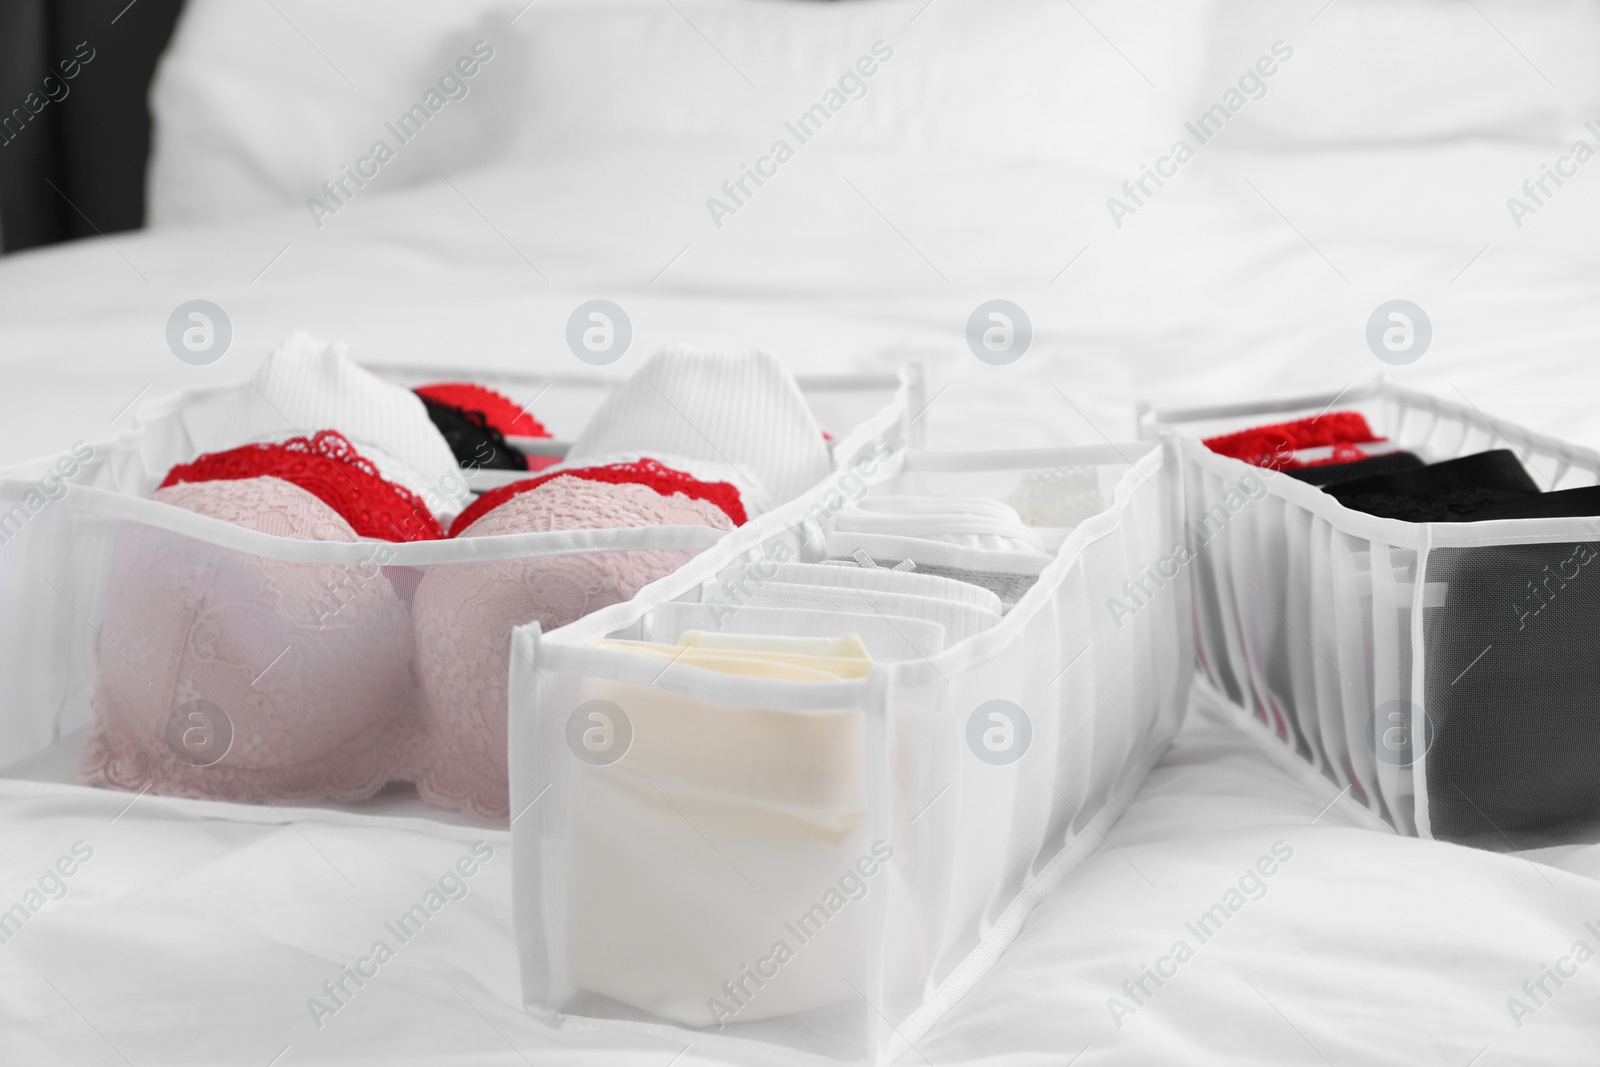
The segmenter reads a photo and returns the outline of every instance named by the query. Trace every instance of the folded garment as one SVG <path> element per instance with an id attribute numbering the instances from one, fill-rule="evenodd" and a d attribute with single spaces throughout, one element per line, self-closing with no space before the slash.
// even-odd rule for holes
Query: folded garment
<path id="1" fill-rule="evenodd" d="M 1023 551 L 1044 552 L 1044 546 L 1038 534 L 1024 523 L 1015 509 L 999 501 L 981 497 L 948 497 L 905 495 L 866 496 L 846 506 L 834 517 L 833 528 L 836 532 L 898 535 L 981 549 L 1010 552 Z"/>
<path id="2" fill-rule="evenodd" d="M 602 767 L 570 759 L 566 856 L 566 923 L 559 940 L 567 979 L 573 986 L 694 1027 L 708 1025 L 707 998 L 725 996 L 724 984 L 780 936 L 794 941 L 783 925 L 807 914 L 825 889 L 840 886 L 840 872 L 872 872 L 878 863 L 870 858 L 866 716 L 855 706 L 787 710 L 753 701 L 719 701 L 672 690 L 590 677 L 580 681 L 577 706 L 601 699 L 624 709 L 632 725 L 631 744 L 622 759 Z M 770 982 L 741 1012 L 740 1023 L 806 1011 L 853 995 L 839 977 L 856 975 L 871 911 L 823 896 L 836 913 L 822 926 L 799 919 L 804 944 L 779 982 Z M 786 685 L 743 679 L 742 690 Z"/>
<path id="3" fill-rule="evenodd" d="M 948 643 L 952 644 L 990 628 L 1001 620 L 1001 614 L 980 607 L 941 598 L 860 588 L 807 585 L 771 582 L 752 590 L 745 603 L 756 606 L 784 607 L 793 610 L 819 610 L 890 615 L 935 622 L 944 627 Z"/>
<path id="4" fill-rule="evenodd" d="M 379 563 L 342 565 L 294 563 L 238 553 L 152 527 L 130 524 L 119 537 L 99 633 L 93 724 L 85 745 L 80 774 L 86 784 L 245 803 L 361 800 L 408 772 L 421 723 L 409 707 L 412 632 L 405 604 Z M 173 484 L 153 494 L 160 502 L 277 537 L 355 543 L 358 534 L 339 514 L 307 490 L 274 476 Z"/>
<path id="5" fill-rule="evenodd" d="M 338 432 L 323 430 L 311 438 L 292 438 L 279 444 L 251 444 L 223 452 L 203 454 L 191 462 L 173 467 L 161 483 L 162 490 L 175 485 L 272 477 L 301 487 L 338 513 L 360 537 L 394 541 L 441 539 L 445 532 L 423 501 L 408 489 L 384 480 L 375 466 Z"/>
<path id="6" fill-rule="evenodd" d="M 1069 528 L 1104 510 L 1105 504 L 1100 490 L 1098 468 L 1091 466 L 1076 466 L 1025 471 L 1020 484 L 1006 500 L 1026 525 L 1034 527 Z"/>
<path id="7" fill-rule="evenodd" d="M 789 681 L 838 681 L 864 677 L 870 671 L 871 660 L 859 638 L 816 639 L 812 638 L 746 638 L 745 647 L 735 647 L 726 639 L 703 642 L 697 632 L 691 631 L 678 645 L 626 640 L 602 640 L 594 642 L 594 647 L 626 652 L 668 662 L 722 673 Z"/>
<path id="8" fill-rule="evenodd" d="M 434 744 L 432 765 L 417 787 L 425 800 L 482 818 L 504 820 L 509 812 L 507 773 L 507 683 L 512 629 L 536 619 L 547 632 L 605 606 L 629 599 L 644 586 L 676 570 L 695 555 L 694 551 L 673 549 L 537 557 L 431 567 L 418 585 L 412 608 L 416 639 L 418 678 L 425 696 L 424 710 Z M 584 478 L 567 471 L 497 500 L 454 535 L 472 537 L 541 531 L 700 524 L 727 531 L 734 521 L 713 501 L 636 482 Z"/>
<path id="9" fill-rule="evenodd" d="M 1428 583 L 1443 583 L 1447 591 L 1442 608 L 1430 609 L 1424 626 L 1428 663 L 1425 686 L 1427 799 L 1433 835 L 1456 842 L 1481 836 L 1494 849 L 1537 844 L 1529 835 L 1600 814 L 1600 654 L 1600 542 L 1566 542 L 1435 548 L 1428 560 Z"/>
<path id="10" fill-rule="evenodd" d="M 1393 451 L 1344 462 L 1331 462 L 1293 467 L 1283 472 L 1290 476 L 1313 485 L 1325 487 L 1374 476 L 1419 469 L 1425 466 L 1424 460 L 1412 453 L 1404 451 Z"/>
<path id="11" fill-rule="evenodd" d="M 751 653 L 776 653 L 865 661 L 870 660 L 870 652 L 858 635 L 850 634 L 828 637 L 781 635 L 766 635 L 693 630 L 687 630 L 680 637 L 676 645 L 708 649 L 728 649 Z M 858 676 L 857 672 L 852 668 L 849 676 Z"/>
<path id="12" fill-rule="evenodd" d="M 1486 521 L 1514 519 L 1600 516 L 1600 485 L 1576 488 L 1516 497 L 1485 505 L 1470 514 L 1470 521 Z"/>
<path id="13" fill-rule="evenodd" d="M 889 567 L 863 566 L 855 560 L 813 564 L 792 562 L 774 565 L 771 581 L 789 584 L 816 585 L 905 593 L 954 601 L 1000 614 L 1003 608 L 999 598 L 989 591 L 973 584 L 913 569 L 901 570 Z"/>
<path id="14" fill-rule="evenodd" d="M 734 467 L 758 491 L 757 512 L 795 498 L 830 474 L 832 465 L 822 431 L 789 371 L 777 357 L 766 352 L 735 353 L 702 352 L 680 347 L 669 349 L 651 358 L 604 402 L 568 451 L 568 463 L 595 463 L 619 453 L 682 457 Z"/>
<path id="15" fill-rule="evenodd" d="M 1293 453 L 1310 448 L 1331 448 L 1330 456 L 1324 462 L 1343 462 L 1361 459 L 1366 454 L 1356 446 L 1384 440 L 1373 433 L 1365 417 L 1358 412 L 1345 411 L 1326 413 L 1305 419 L 1251 428 L 1205 439 L 1203 443 L 1214 452 L 1258 466 L 1282 470 L 1290 470 L 1314 464 L 1293 457 Z"/>
<path id="16" fill-rule="evenodd" d="M 1473 515 L 1485 506 L 1539 493 L 1539 489 L 1512 451 L 1502 448 L 1416 468 L 1333 484 L 1323 489 L 1347 507 L 1378 516 L 1416 522 L 1469 521 Z"/>
<path id="17" fill-rule="evenodd" d="M 336 430 L 353 444 L 386 480 L 403 486 L 422 499 L 445 525 L 467 495 L 453 451 L 434 425 L 421 399 L 412 391 L 380 379 L 348 358 L 343 344 L 331 344 L 296 331 L 261 363 L 246 389 L 230 391 L 217 401 L 191 404 L 183 414 L 185 427 L 198 452 L 214 452 L 250 443 L 274 442 L 324 429 Z"/>
<path id="18" fill-rule="evenodd" d="M 481 413 L 434 401 L 419 391 L 430 419 L 449 445 L 459 465 L 465 469 L 529 470 L 527 457 L 509 445 L 502 432 L 488 422 Z"/>
<path id="19" fill-rule="evenodd" d="M 826 538 L 830 561 L 842 563 L 867 561 L 880 568 L 891 569 L 910 561 L 918 572 L 974 584 L 992 592 L 1008 611 L 1034 584 L 1045 567 L 1054 559 L 1053 555 L 1032 549 L 1012 551 L 956 545 L 944 541 L 884 534 L 835 531 Z"/>
<path id="20" fill-rule="evenodd" d="M 643 636 L 646 640 L 677 643 L 685 633 L 696 631 L 730 637 L 749 635 L 804 638 L 834 638 L 848 635 L 859 639 L 875 661 L 892 662 L 931 657 L 947 647 L 945 626 L 932 621 L 883 614 L 812 609 L 797 612 L 791 608 L 749 604 L 668 602 L 656 606 L 644 619 Z"/>

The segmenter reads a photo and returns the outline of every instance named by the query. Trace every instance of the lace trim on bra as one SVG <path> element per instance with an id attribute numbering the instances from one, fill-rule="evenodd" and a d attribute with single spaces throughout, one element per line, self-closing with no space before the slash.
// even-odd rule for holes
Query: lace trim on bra
<path id="1" fill-rule="evenodd" d="M 1384 440 L 1373 433 L 1366 419 L 1358 412 L 1347 411 L 1329 413 L 1312 418 L 1258 427 L 1205 439 L 1203 443 L 1214 452 L 1261 467 L 1284 470 L 1347 462 L 1364 458 L 1365 454 L 1351 446 Z M 1326 459 L 1308 463 L 1295 459 L 1289 454 L 1304 448 L 1333 447 L 1333 454 Z"/>
<path id="2" fill-rule="evenodd" d="M 485 493 L 457 516 L 451 526 L 449 537 L 461 536 L 475 522 L 503 503 L 552 479 L 565 476 L 600 482 L 641 484 L 666 497 L 677 493 L 715 505 L 737 526 L 747 522 L 747 515 L 736 487 L 726 482 L 704 482 L 650 459 L 638 461 L 564 470 L 512 483 Z"/>
<path id="3" fill-rule="evenodd" d="M 158 488 L 184 483 L 275 477 L 308 491 L 341 515 L 360 537 L 403 542 L 444 538 L 445 530 L 417 494 L 382 478 L 376 467 L 336 430 L 322 430 L 310 438 L 296 437 L 281 443 L 260 443 L 203 455 L 189 463 L 175 465 Z"/>

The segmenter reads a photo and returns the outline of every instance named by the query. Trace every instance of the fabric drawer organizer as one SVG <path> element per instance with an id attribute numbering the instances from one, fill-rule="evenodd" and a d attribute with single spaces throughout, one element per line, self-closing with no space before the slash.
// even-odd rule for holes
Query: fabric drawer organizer
<path id="1" fill-rule="evenodd" d="M 1430 463 L 1506 447 L 1513 450 L 1544 493 L 1600 483 L 1600 454 L 1485 416 L 1473 407 L 1379 381 L 1341 394 L 1182 410 L 1140 410 L 1141 436 L 1172 431 L 1183 483 L 1188 538 L 1203 546 L 1192 568 L 1201 685 L 1243 711 L 1399 833 L 1503 849 L 1559 842 L 1600 821 L 1600 566 L 1589 566 L 1600 551 L 1600 519 L 1534 518 L 1468 522 L 1407 522 L 1354 511 L 1314 485 L 1214 453 L 1200 439 L 1246 426 L 1318 416 L 1337 406 L 1364 414 L 1375 433 Z"/>
<path id="2" fill-rule="evenodd" d="M 44 499 L 39 488 L 55 457 L 0 469 L 0 764 L 36 781 L 74 782 L 83 731 L 94 718 L 97 687 L 112 671 L 138 699 L 148 685 L 165 700 L 174 650 L 130 625 L 106 623 L 112 583 L 138 589 L 153 618 L 177 591 L 117 562 L 130 551 L 185 582 L 248 626 L 253 659 L 214 684 L 238 691 L 243 714 L 230 714 L 231 758 L 217 769 L 244 768 L 228 789 L 176 794 L 261 803 L 249 774 L 282 772 L 273 759 L 296 759 L 307 747 L 349 745 L 338 733 L 405 734 L 428 703 L 412 648 L 411 603 L 430 573 L 467 574 L 489 562 L 616 552 L 678 552 L 688 559 L 726 534 L 708 526 L 663 526 L 540 532 L 413 542 L 305 540 L 270 535 L 148 498 L 166 470 L 201 451 L 189 430 L 220 402 L 250 388 L 243 383 L 188 390 L 143 404 L 135 428 L 77 451 L 81 462 L 63 492 Z M 905 441 L 919 385 L 914 368 L 902 374 L 798 378 L 804 399 L 823 424 L 852 431 L 832 445 L 833 460 L 847 467 L 872 440 Z M 624 378 L 567 374 L 558 378 L 539 411 L 563 438 L 579 429 Z M 269 797 L 282 803 L 357 804 L 372 791 L 351 759 L 307 788 L 308 799 Z M 456 370 L 447 373 L 534 394 L 551 377 Z M 261 748 L 262 717 L 251 701 L 272 686 L 277 732 Z M 462 470 L 462 481 L 480 491 L 528 473 Z M 548 456 L 561 456 L 565 440 L 538 439 L 520 443 Z M 453 821 L 452 812 L 411 802 L 403 813 Z M 386 369 L 381 377 L 404 384 L 429 376 L 426 371 Z M 504 696 L 482 718 L 504 738 Z M 178 716 L 186 696 L 179 684 L 168 735 L 188 727 Z M 483 639 L 503 643 L 501 662 L 510 651 L 510 625 Z M 302 708 L 298 723 L 278 723 L 279 711 Z M 382 768 L 366 776 L 381 786 Z"/>
<path id="3" fill-rule="evenodd" d="M 532 625 L 517 629 L 511 672 L 511 749 L 515 908 L 526 1007 L 556 1025 L 638 1027 L 740 1057 L 806 1054 L 844 1062 L 888 1062 L 907 1049 L 991 967 L 1033 907 L 1099 844 L 1179 725 L 1193 672 L 1188 584 L 1143 579 L 1180 536 L 1171 460 L 1154 444 L 998 453 L 935 453 L 882 444 L 871 463 L 843 471 L 806 496 L 751 523 L 635 598 L 545 635 Z M 1044 533 L 1045 550 L 1006 614 L 937 651 L 874 656 L 864 676 L 807 682 L 729 673 L 623 651 L 621 641 L 673 642 L 684 627 L 722 628 L 724 648 L 787 633 L 792 641 L 836 640 L 859 629 L 863 643 L 925 640 L 914 619 L 872 629 L 900 609 L 878 600 L 851 620 L 818 623 L 832 607 L 786 606 L 780 584 L 813 580 L 823 558 L 861 560 L 844 516 L 873 525 L 896 494 L 991 495 L 1008 480 L 1023 483 L 1011 500 L 1031 500 L 1043 485 L 1073 491 L 1086 471 L 1106 489 L 1093 515 Z M 1003 603 L 1000 594 L 963 581 L 945 621 Z M 1108 606 L 1138 580 L 1151 592 L 1146 608 L 1123 617 Z M 869 600 L 892 561 L 878 557 L 848 586 Z M 910 570 L 929 591 L 948 581 L 937 561 Z M 995 569 L 1019 577 L 1007 551 L 994 550 Z M 973 581 L 975 555 L 952 549 Z M 987 529 L 982 507 L 969 507 L 974 529 Z"/>

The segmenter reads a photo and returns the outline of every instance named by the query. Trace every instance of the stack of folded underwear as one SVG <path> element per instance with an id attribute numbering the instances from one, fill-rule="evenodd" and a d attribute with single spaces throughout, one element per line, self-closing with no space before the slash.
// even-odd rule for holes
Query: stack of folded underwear
<path id="1" fill-rule="evenodd" d="M 565 966 L 572 985 L 667 1018 L 704 1025 L 708 996 L 724 996 L 723 983 L 749 961 L 751 946 L 767 949 L 784 932 L 783 921 L 805 913 L 820 885 L 833 885 L 870 846 L 863 840 L 870 808 L 865 715 L 847 699 L 796 709 L 736 697 L 706 698 L 704 686 L 639 685 L 600 677 L 584 678 L 578 708 L 600 730 L 620 708 L 630 726 L 625 758 L 599 766 L 575 759 L 567 798 Z M 858 637 L 769 636 L 688 631 L 669 641 L 600 640 L 595 647 L 651 660 L 658 682 L 671 671 L 735 675 L 743 685 L 837 686 L 867 677 L 874 657 Z M 813 928 L 802 953 L 739 1014 L 742 1023 L 808 1009 L 849 996 L 839 977 L 854 975 L 869 928 L 866 908 L 842 909 L 843 898 L 824 928 Z M 734 870 L 755 872 L 759 891 L 747 893 Z"/>
<path id="2" fill-rule="evenodd" d="M 1025 594 L 1054 556 L 1039 527 L 1024 523 L 1015 507 L 984 497 L 894 496 L 869 496 L 840 510 L 826 539 L 831 562 L 888 568 L 911 565 L 921 574 L 936 575 L 979 586 L 994 594 L 1007 610 Z"/>
<path id="3" fill-rule="evenodd" d="M 593 672 L 580 680 L 574 716 L 587 713 L 601 730 L 620 709 L 632 729 L 625 759 L 569 764 L 565 955 L 566 979 L 575 986 L 665 1018 L 703 1026 L 709 997 L 724 996 L 723 982 L 798 915 L 844 870 L 868 872 L 869 832 L 868 716 L 848 683 L 867 678 L 873 664 L 928 659 L 995 628 L 1053 559 L 1070 526 L 1100 507 L 1095 471 L 1067 468 L 1023 487 L 1033 526 L 1009 504 L 983 497 L 868 494 L 830 514 L 814 513 L 799 529 L 823 560 L 740 564 L 709 578 L 682 601 L 656 604 L 640 620 L 639 640 L 597 639 L 593 647 L 653 660 L 647 686 Z M 841 897 L 825 929 L 810 930 L 804 951 L 739 1012 L 741 1024 L 847 1001 L 871 935 L 866 910 L 845 908 Z M 752 894 L 729 882 L 728 864 L 755 873 Z M 716 841 L 717 857 L 705 857 L 707 840 Z"/>
<path id="4" fill-rule="evenodd" d="M 1287 474 L 1320 487 L 1349 508 L 1382 517 L 1415 522 L 1470 522 L 1543 517 L 1576 517 L 1600 515 L 1600 485 L 1543 493 L 1512 450 L 1491 450 L 1431 464 L 1373 434 L 1365 418 L 1357 412 L 1336 412 L 1308 419 L 1243 430 L 1203 441 L 1212 451 Z"/>
<path id="5" fill-rule="evenodd" d="M 1502 848 L 1507 834 L 1556 832 L 1576 821 L 1600 821 L 1600 709 L 1592 695 L 1600 690 L 1600 565 L 1600 523 L 1594 524 L 1594 540 L 1551 543 L 1496 543 L 1431 550 L 1426 581 L 1446 591 L 1442 605 L 1425 609 L 1427 781 L 1432 834 L 1445 840 L 1475 840 Z M 1310 481 L 1351 509 L 1402 521 L 1472 523 L 1515 519 L 1600 516 L 1600 486 L 1543 492 L 1513 452 L 1501 448 L 1431 464 L 1401 450 L 1356 458 L 1353 451 L 1384 448 L 1356 413 L 1341 413 L 1212 439 L 1205 443 L 1215 450 Z M 1315 438 L 1342 456 L 1312 465 L 1295 459 L 1303 454 L 1284 446 Z"/>
<path id="6" fill-rule="evenodd" d="M 413 392 L 379 380 L 332 347 L 298 334 L 279 348 L 229 404 L 195 411 L 186 428 L 204 452 L 166 472 L 152 498 L 185 511 L 277 537 L 335 543 L 374 542 L 369 563 L 303 563 L 236 552 L 150 527 L 130 526 L 118 545 L 103 623 L 92 727 L 79 774 L 89 784 L 243 802 L 355 802 L 396 781 L 414 782 L 423 799 L 481 819 L 507 818 L 506 688 L 511 630 L 534 620 L 548 630 L 632 595 L 693 557 L 693 550 L 644 550 L 437 564 L 423 568 L 394 565 L 382 543 L 503 537 L 545 531 L 696 525 L 726 531 L 819 481 L 832 467 L 823 436 L 791 377 L 774 357 L 668 351 L 654 358 L 611 396 L 562 462 L 472 500 L 461 469 L 527 470 L 530 464 L 506 439 L 544 434 L 534 419 L 488 389 L 447 384 Z M 196 760 L 174 738 L 218 717 L 227 723 L 226 745 L 216 759 Z"/>
<path id="7" fill-rule="evenodd" d="M 735 600 L 723 600 L 715 582 L 708 584 L 704 603 L 659 605 L 646 620 L 646 636 L 652 640 L 673 641 L 684 631 L 818 638 L 848 635 L 860 641 L 875 659 L 890 662 L 930 656 L 999 622 L 1004 608 L 998 597 L 980 586 L 936 574 L 847 562 L 843 564 L 790 562 L 769 565 L 757 578 L 742 581 Z"/>
<path id="8" fill-rule="evenodd" d="M 1052 530 L 1027 526 L 1010 506 L 987 498 L 887 495 L 866 497 L 845 506 L 828 521 L 821 562 L 772 562 L 750 567 L 730 580 L 725 574 L 706 581 L 696 601 L 658 604 L 643 620 L 645 642 L 659 646 L 674 645 L 693 632 L 702 641 L 828 640 L 849 637 L 878 662 L 894 662 L 931 657 L 997 624 L 1055 556 L 1042 546 Z"/>

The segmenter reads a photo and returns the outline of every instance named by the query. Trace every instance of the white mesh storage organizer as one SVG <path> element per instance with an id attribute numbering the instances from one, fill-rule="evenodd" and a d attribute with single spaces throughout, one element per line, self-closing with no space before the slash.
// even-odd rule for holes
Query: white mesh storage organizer
<path id="1" fill-rule="evenodd" d="M 1513 450 L 1544 492 L 1600 483 L 1600 454 L 1485 416 L 1476 407 L 1379 382 L 1336 394 L 1181 410 L 1140 410 L 1141 436 L 1172 431 L 1185 501 L 1186 536 L 1198 549 L 1192 571 L 1201 688 L 1235 705 L 1398 832 L 1501 849 L 1551 843 L 1594 828 L 1600 798 L 1600 567 L 1588 566 L 1600 550 L 1600 522 L 1592 518 L 1532 518 L 1471 522 L 1407 522 L 1351 510 L 1317 486 L 1210 451 L 1201 439 L 1251 426 L 1317 416 L 1332 409 L 1362 412 L 1375 432 L 1430 463 L 1500 448 Z"/>
<path id="2" fill-rule="evenodd" d="M 560 1026 L 627 1026 L 662 1032 L 751 1061 L 761 1055 L 879 1063 L 897 1058 L 990 968 L 1036 904 L 1101 842 L 1180 723 L 1193 662 L 1188 584 L 1156 573 L 1181 534 L 1170 458 L 1155 444 L 987 453 L 929 453 L 887 437 L 810 494 L 751 523 L 635 598 L 545 635 L 535 625 L 517 629 L 511 667 L 511 760 L 516 922 L 527 1008 Z M 859 638 L 871 666 L 825 680 L 709 669 L 689 651 L 750 647 L 846 648 Z M 1004 533 L 995 506 L 1002 499 L 1035 521 L 1036 545 Z M 944 548 L 895 535 L 895 514 L 908 532 L 969 533 Z"/>
<path id="3" fill-rule="evenodd" d="M 167 470 L 202 451 L 191 431 L 218 407 L 253 386 L 243 383 L 187 391 L 143 405 L 134 428 L 111 440 L 75 446 L 72 454 L 0 469 L 0 769 L 0 776 L 74 781 L 84 735 L 102 699 L 173 715 L 168 738 L 189 736 L 186 708 L 198 698 L 231 692 L 223 762 L 192 759 L 175 746 L 184 783 L 175 795 L 261 803 L 263 779 L 277 783 L 274 802 L 355 803 L 384 783 L 384 766 L 362 767 L 362 736 L 398 746 L 439 710 L 418 666 L 425 642 L 413 633 L 413 602 L 436 573 L 466 582 L 489 563 L 604 553 L 667 553 L 686 561 L 725 535 L 707 524 L 587 529 L 406 542 L 299 539 L 270 535 L 148 498 Z M 846 466 L 870 440 L 905 436 L 918 385 L 914 370 L 901 374 L 800 378 L 799 386 L 820 425 L 842 435 L 833 452 Z M 431 379 L 475 380 L 527 399 L 540 397 L 535 411 L 558 438 L 514 441 L 532 452 L 558 456 L 623 377 L 549 376 L 446 370 L 386 370 L 383 376 L 404 385 Z M 503 664 L 484 685 L 500 694 L 482 711 L 481 736 L 462 724 L 451 744 L 488 746 L 499 730 L 500 803 L 504 805 L 504 665 L 513 626 L 532 616 L 498 609 L 493 588 L 464 607 L 476 630 L 446 657 Z M 497 486 L 527 473 L 462 470 L 457 490 Z M 184 650 L 174 653 L 172 634 L 183 634 Z M 181 654 L 190 660 L 179 674 L 173 664 Z"/>

